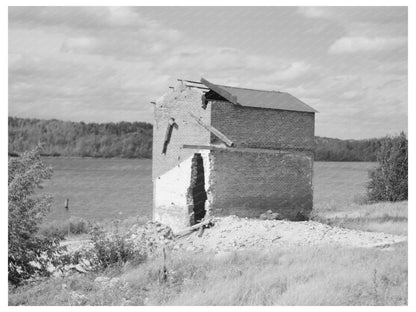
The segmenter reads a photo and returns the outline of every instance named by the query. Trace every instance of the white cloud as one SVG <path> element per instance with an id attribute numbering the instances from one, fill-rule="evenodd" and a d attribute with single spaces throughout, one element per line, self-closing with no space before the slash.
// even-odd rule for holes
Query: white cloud
<path id="1" fill-rule="evenodd" d="M 276 70 L 271 76 L 270 75 L 271 80 L 280 81 L 286 81 L 295 79 L 300 77 L 305 74 L 311 69 L 310 65 L 302 61 L 298 61 L 290 64 L 284 68 Z"/>
<path id="2" fill-rule="evenodd" d="M 197 68 L 201 71 L 208 72 L 219 72 L 223 71 L 234 72 L 244 72 L 248 75 L 260 72 L 264 73 L 271 72 L 275 69 L 287 64 L 282 59 L 247 53 L 239 49 L 226 47 L 198 46 L 190 42 L 186 45 L 172 45 L 163 58 L 163 61 L 159 64 L 162 69 L 169 70 L 173 69 L 190 70 Z"/>
<path id="3" fill-rule="evenodd" d="M 361 52 L 377 52 L 381 51 L 392 50 L 402 47 L 406 46 L 407 42 L 407 37 L 396 37 L 392 38 L 384 37 L 375 37 L 371 38 L 367 37 L 343 37 L 336 40 L 329 48 L 328 52 L 331 54 L 358 53 Z"/>
<path id="4" fill-rule="evenodd" d="M 84 37 L 76 37 L 72 38 L 69 38 L 64 41 L 62 45 L 61 50 L 63 52 L 67 52 L 71 53 L 74 52 L 93 51 L 97 44 L 95 39 L 94 38 Z"/>
<path id="5" fill-rule="evenodd" d="M 297 13 L 309 19 L 306 23 L 311 23 L 310 31 L 312 34 L 315 26 L 320 31 L 331 29 L 331 31 L 335 36 L 334 41 L 329 47 L 328 52 L 332 54 L 350 54 L 362 52 L 370 52 L 391 51 L 404 46 L 407 44 L 407 25 L 408 15 L 407 8 L 403 7 L 299 7 Z"/>
<path id="6" fill-rule="evenodd" d="M 407 8 L 398 6 L 396 7 L 369 6 L 365 7 L 359 6 L 317 6 L 315 7 L 299 7 L 296 12 L 304 17 L 312 19 L 326 19 L 334 22 L 337 24 L 347 26 L 353 23 L 357 23 L 376 24 L 380 26 L 387 25 L 393 23 L 407 23 Z"/>
<path id="7" fill-rule="evenodd" d="M 339 97 L 341 99 L 349 101 L 361 99 L 365 96 L 366 92 L 366 89 L 358 89 L 354 90 L 349 90 L 342 93 Z"/>
<path id="8" fill-rule="evenodd" d="M 325 18 L 329 16 L 330 16 L 330 8 L 322 7 L 299 7 L 297 12 L 302 15 L 309 18 Z"/>
<path id="9" fill-rule="evenodd" d="M 148 25 L 149 21 L 142 16 L 133 7 L 55 7 L 51 6 L 47 7 L 9 7 L 9 20 L 11 25 L 15 26 L 19 25 L 52 26 L 59 26 L 76 29 L 89 30 L 95 29 L 99 30 L 105 28 L 117 28 L 139 27 Z M 159 23 L 154 23 L 155 27 Z"/>
<path id="10" fill-rule="evenodd" d="M 110 7 L 108 8 L 109 14 L 109 22 L 113 25 L 125 26 L 132 25 L 136 25 L 139 20 L 140 22 L 140 19 L 137 13 L 132 11 L 130 8 L 126 7 Z"/>

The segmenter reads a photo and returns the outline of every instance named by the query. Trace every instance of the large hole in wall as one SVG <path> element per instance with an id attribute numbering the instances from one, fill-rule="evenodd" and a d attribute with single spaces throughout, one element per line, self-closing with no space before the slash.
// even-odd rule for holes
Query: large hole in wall
<path id="1" fill-rule="evenodd" d="M 207 195 L 205 189 L 205 183 L 204 170 L 203 159 L 200 153 L 195 153 L 192 159 L 191 172 L 191 181 L 190 186 L 188 190 L 188 204 L 190 212 L 190 224 L 193 225 L 200 222 L 205 216 L 206 212 L 205 207 L 205 203 L 207 199 Z"/>

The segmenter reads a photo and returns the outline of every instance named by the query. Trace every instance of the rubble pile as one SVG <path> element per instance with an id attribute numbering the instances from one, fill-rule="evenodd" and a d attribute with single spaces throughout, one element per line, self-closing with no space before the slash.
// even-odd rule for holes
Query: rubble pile
<path id="1" fill-rule="evenodd" d="M 205 230 L 202 236 L 195 232 L 191 233 L 187 236 L 176 240 L 175 249 L 182 249 L 195 252 L 210 251 L 218 252 L 251 249 L 260 249 L 265 250 L 273 247 L 286 248 L 309 246 L 328 245 L 346 247 L 351 248 L 355 247 L 370 248 L 376 247 L 381 248 L 385 248 L 397 243 L 402 242 L 407 240 L 407 236 L 402 236 L 376 232 L 368 232 L 335 227 L 312 221 L 306 221 L 296 222 L 283 220 L 269 219 L 264 220 L 256 219 L 240 218 L 236 216 L 230 216 L 214 219 L 215 226 Z M 270 213 L 266 213 L 271 218 L 275 218 Z"/>
<path id="2" fill-rule="evenodd" d="M 280 220 L 282 219 L 279 214 L 280 213 L 274 212 L 271 210 L 269 210 L 259 216 L 260 219 L 263 220 Z"/>
<path id="3" fill-rule="evenodd" d="M 142 226 L 136 225 L 131 228 L 129 232 L 129 237 L 128 239 L 133 241 L 135 248 L 140 249 L 145 247 L 148 256 L 152 256 L 156 252 L 158 252 L 162 248 L 172 249 L 174 245 L 174 235 L 172 229 L 168 226 L 158 222 L 148 221 L 144 227 Z"/>
<path id="4" fill-rule="evenodd" d="M 407 236 L 402 236 L 376 232 L 367 232 L 335 227 L 312 221 L 304 221 L 296 222 L 284 220 L 278 220 L 279 216 L 267 210 L 261 219 L 240 218 L 236 216 L 231 216 L 207 220 L 184 231 L 175 235 L 170 227 L 158 222 L 148 222 L 145 226 L 135 225 L 127 233 L 125 237 L 132 245 L 134 250 L 141 253 L 145 252 L 148 257 L 160 256 L 163 251 L 209 252 L 220 254 L 241 250 L 252 249 L 267 250 L 271 248 L 287 248 L 325 245 L 352 248 L 356 247 L 367 248 L 388 248 L 396 243 L 407 241 Z M 63 271 L 74 270 L 80 272 L 89 271 L 89 260 L 82 259 L 79 264 L 66 267 Z M 92 245 L 86 241 L 79 248 L 89 249 Z"/>

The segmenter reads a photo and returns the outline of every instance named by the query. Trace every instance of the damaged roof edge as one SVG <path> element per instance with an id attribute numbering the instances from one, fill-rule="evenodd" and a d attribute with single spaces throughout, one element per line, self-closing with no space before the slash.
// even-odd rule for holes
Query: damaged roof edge
<path id="1" fill-rule="evenodd" d="M 236 105 L 240 105 L 236 96 L 232 94 L 220 87 L 210 82 L 203 78 L 201 78 L 201 83 L 202 83 L 210 89 L 212 90 L 226 99 L 232 103 Z"/>
<path id="2" fill-rule="evenodd" d="M 242 106 L 264 108 L 293 111 L 318 113 L 318 111 L 292 95 L 286 92 L 281 92 L 261 90 L 243 88 L 218 85 L 214 84 L 203 78 L 201 78 L 201 83 L 230 102 L 236 105 Z M 256 99 L 252 98 L 256 95 Z"/>

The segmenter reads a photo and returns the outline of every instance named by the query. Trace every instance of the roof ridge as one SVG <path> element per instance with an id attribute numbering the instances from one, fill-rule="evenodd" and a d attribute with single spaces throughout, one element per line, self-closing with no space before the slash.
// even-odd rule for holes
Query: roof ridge
<path id="1" fill-rule="evenodd" d="M 240 89 L 253 91 L 266 92 L 270 92 L 281 93 L 285 93 L 289 94 L 287 92 L 272 90 L 265 90 L 249 88 L 245 88 L 232 86 L 222 85 L 217 84 L 217 86 L 224 87 L 226 87 Z"/>

